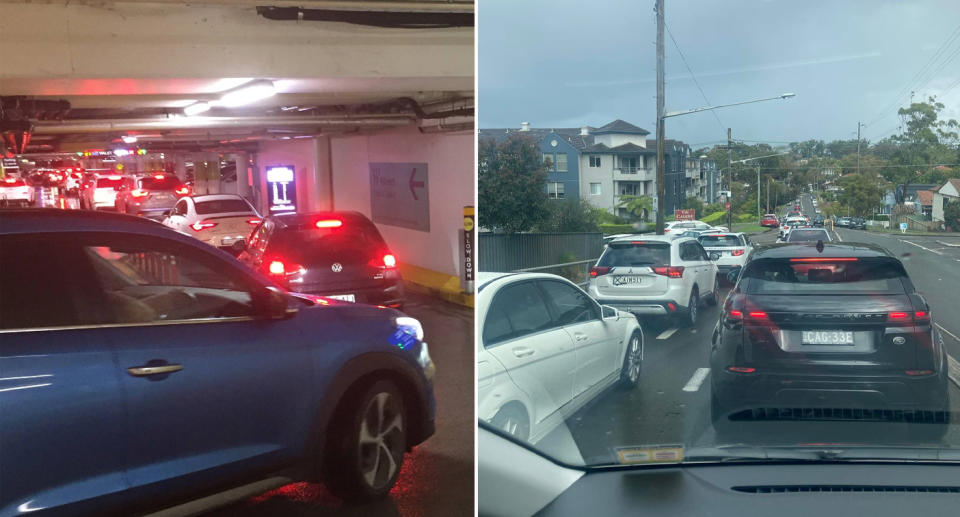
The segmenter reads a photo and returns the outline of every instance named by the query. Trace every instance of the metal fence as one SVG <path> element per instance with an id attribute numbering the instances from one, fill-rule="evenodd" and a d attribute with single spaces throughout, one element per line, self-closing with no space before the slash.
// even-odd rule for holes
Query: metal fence
<path id="1" fill-rule="evenodd" d="M 590 265 L 599 257 L 603 250 L 602 233 L 532 233 L 508 234 L 480 233 L 478 241 L 478 271 L 503 272 L 533 271 L 557 274 L 580 284 L 585 283 Z"/>

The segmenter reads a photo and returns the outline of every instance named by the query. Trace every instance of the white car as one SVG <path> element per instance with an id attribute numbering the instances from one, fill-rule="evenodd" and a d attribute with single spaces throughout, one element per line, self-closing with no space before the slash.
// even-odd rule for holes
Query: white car
<path id="1" fill-rule="evenodd" d="M 205 242 L 210 245 L 238 253 L 242 251 L 251 233 L 261 223 L 261 218 L 252 205 L 241 196 L 230 194 L 212 194 L 182 197 L 174 206 L 162 221 L 164 225 Z"/>
<path id="2" fill-rule="evenodd" d="M 810 225 L 809 220 L 803 216 L 793 216 L 785 219 L 779 230 L 778 239 L 783 239 L 785 235 L 791 228 L 802 227 L 806 227 Z"/>
<path id="3" fill-rule="evenodd" d="M 695 325 L 701 303 L 716 304 L 719 300 L 719 288 L 717 280 L 717 264 L 711 260 L 697 239 L 687 237 L 674 239 L 669 236 L 646 235 L 618 239 L 610 242 L 590 272 L 588 294 L 600 303 L 638 315 L 683 316 L 691 327 Z"/>
<path id="4" fill-rule="evenodd" d="M 81 205 L 91 210 L 110 209 L 115 209 L 117 192 L 124 182 L 124 177 L 121 175 L 98 175 L 93 179 L 91 183 L 81 194 L 82 198 Z"/>
<path id="5" fill-rule="evenodd" d="M 522 441 L 535 444 L 556 429 L 573 413 L 614 383 L 633 389 L 639 379 L 643 354 L 643 335 L 637 319 L 631 314 L 600 305 L 570 281 L 555 275 L 535 273 L 481 273 L 477 277 L 476 317 L 478 337 L 476 341 L 478 392 L 478 417 Z"/>
<path id="6" fill-rule="evenodd" d="M 751 243 L 744 233 L 712 233 L 701 236 L 697 239 L 717 266 L 721 281 L 731 271 L 737 268 L 742 268 L 745 264 L 753 249 Z"/>
<path id="7" fill-rule="evenodd" d="M 27 206 L 33 205 L 35 201 L 35 189 L 27 183 L 24 179 L 16 177 L 5 177 L 0 182 L 0 206 L 10 206 L 14 205 Z"/>
<path id="8" fill-rule="evenodd" d="M 683 230 L 690 230 L 705 231 L 709 230 L 724 231 L 728 231 L 728 228 L 721 226 L 712 226 L 701 221 L 674 221 L 665 223 L 664 233 L 667 234 L 672 231 Z"/>

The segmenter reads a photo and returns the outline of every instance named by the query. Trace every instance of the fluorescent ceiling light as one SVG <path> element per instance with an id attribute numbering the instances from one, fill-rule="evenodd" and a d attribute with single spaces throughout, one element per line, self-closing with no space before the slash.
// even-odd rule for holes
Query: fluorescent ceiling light
<path id="1" fill-rule="evenodd" d="M 137 142 L 137 136 L 127 135 L 126 136 L 122 136 L 122 141 L 127 144 L 132 144 Z"/>
<path id="2" fill-rule="evenodd" d="M 264 99 L 271 97 L 277 93 L 275 86 L 271 81 L 263 80 L 257 80 L 249 83 L 223 94 L 220 99 L 220 105 L 228 107 L 233 107 L 246 105 Z"/>
<path id="3" fill-rule="evenodd" d="M 197 102 L 188 106 L 183 110 L 185 115 L 190 116 L 196 115 L 210 110 L 211 107 L 209 103 L 200 101 L 202 102 Z"/>

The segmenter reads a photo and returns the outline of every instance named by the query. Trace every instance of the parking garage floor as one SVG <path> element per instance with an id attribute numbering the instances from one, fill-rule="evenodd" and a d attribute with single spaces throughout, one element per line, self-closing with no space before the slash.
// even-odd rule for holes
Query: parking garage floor
<path id="1" fill-rule="evenodd" d="M 404 312 L 421 321 L 431 354 L 437 368 L 435 390 L 438 405 L 435 435 L 407 455 L 397 484 L 386 499 L 374 503 L 359 505 L 347 505 L 328 492 L 322 485 L 314 483 L 299 483 L 291 484 L 208 514 L 212 517 L 297 516 L 392 516 L 415 517 L 472 515 L 474 480 L 474 383 L 473 310 L 409 291 Z"/>

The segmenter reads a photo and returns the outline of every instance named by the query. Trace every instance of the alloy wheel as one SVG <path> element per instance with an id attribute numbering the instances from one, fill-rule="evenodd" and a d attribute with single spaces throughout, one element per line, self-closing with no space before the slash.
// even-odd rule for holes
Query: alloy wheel
<path id="1" fill-rule="evenodd" d="M 379 392 L 371 399 L 364 410 L 359 433 L 359 451 L 360 471 L 364 480 L 370 488 L 375 490 L 381 488 L 392 480 L 401 463 L 404 450 L 404 417 L 401 403 L 391 393 Z"/>

